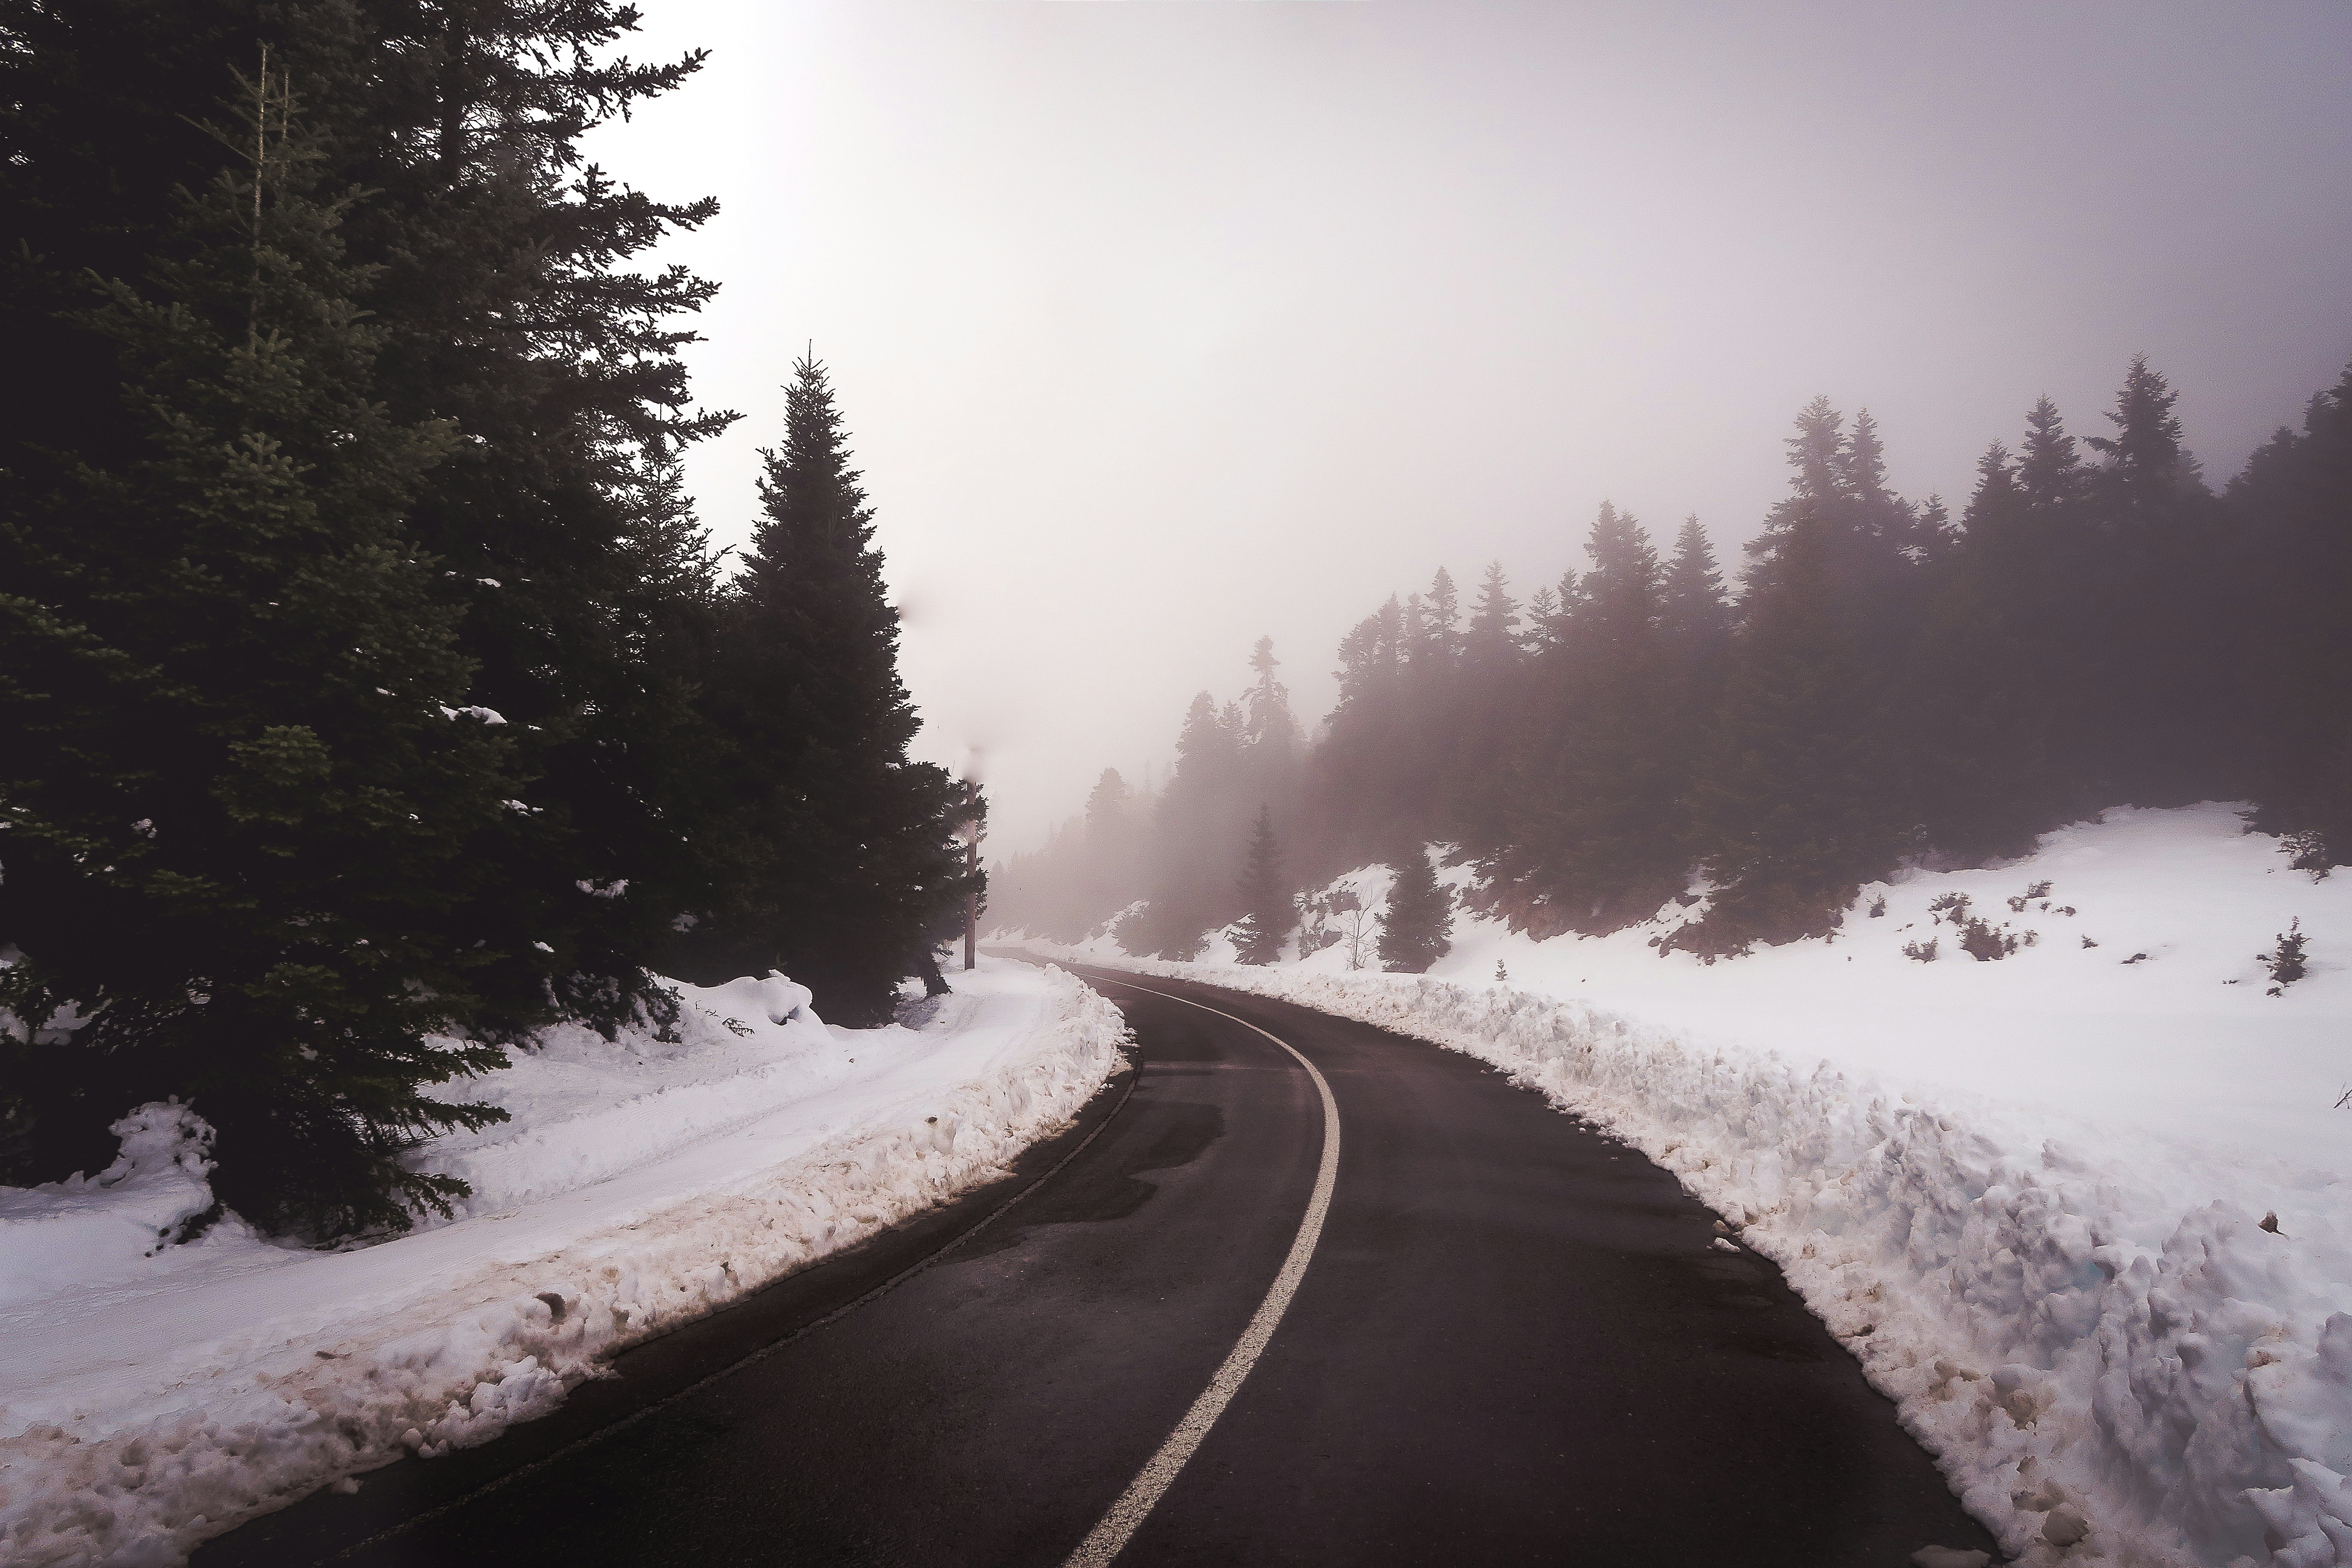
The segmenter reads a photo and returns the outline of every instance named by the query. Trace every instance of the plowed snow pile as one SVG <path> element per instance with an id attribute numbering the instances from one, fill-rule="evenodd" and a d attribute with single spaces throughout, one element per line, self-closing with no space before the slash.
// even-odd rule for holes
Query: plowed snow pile
<path id="1" fill-rule="evenodd" d="M 2034 858 L 1994 870 L 1927 874 L 1865 889 L 1837 936 L 1708 965 L 1651 945 L 1696 905 L 1609 938 L 1533 942 L 1478 918 L 1457 918 L 1454 951 L 1427 977 L 1349 972 L 1344 945 L 1268 968 L 1133 960 L 1108 941 L 1049 951 L 1297 1001 L 1481 1057 L 1665 1165 L 1773 1260 L 1856 1356 L 2013 1557 L 2024 1563 L 2352 1568 L 2352 1112 L 2334 1107 L 2352 1076 L 2352 875 L 2315 882 L 2222 805 L 2118 813 L 2048 836 Z M 2261 954 L 2298 918 L 2310 939 L 2310 974 L 2273 994 Z M 1978 962 L 1960 950 L 1949 895 L 2021 942 L 2008 956 Z M 1377 907 L 1388 873 L 1373 868 L 1348 878 Z"/>
<path id="2" fill-rule="evenodd" d="M 1057 971 L 991 962 L 900 1026 L 831 1029 L 808 1010 L 808 992 L 779 977 L 680 992 L 688 1004 L 677 1044 L 561 1028 L 507 1069 L 462 1087 L 512 1111 L 510 1122 L 425 1145 L 415 1162 L 471 1182 L 475 1199 L 457 1218 L 376 1246 L 328 1254 L 273 1244 L 230 1217 L 184 1246 L 158 1244 L 211 1206 L 207 1128 L 184 1107 L 147 1106 L 118 1125 L 123 1154 L 107 1173 L 39 1188 L 0 1188 L 0 1563 L 31 1565 L 176 1563 L 197 1542 L 334 1479 L 400 1457 L 478 1443 L 554 1405 L 611 1351 L 714 1308 L 999 1173 L 1024 1147 L 1065 1125 L 1117 1066 L 1125 1025 L 1114 1007 Z"/>

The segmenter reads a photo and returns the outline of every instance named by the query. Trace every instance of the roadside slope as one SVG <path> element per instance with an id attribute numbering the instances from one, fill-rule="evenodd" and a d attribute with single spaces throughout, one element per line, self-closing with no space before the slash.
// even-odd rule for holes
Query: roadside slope
<path id="1" fill-rule="evenodd" d="M 2013 1558 L 2029 1564 L 2277 1564 L 2304 1568 L 2352 1560 L 2352 1237 L 2338 1182 L 2151 1133 L 2118 1131 L 1970 1095 L 1921 1093 L 1769 1052 L 1698 1046 L 1582 1002 L 1423 977 L 1108 958 L 1090 951 L 1085 960 L 1298 1003 L 1479 1057 L 1619 1137 L 1672 1172 L 1782 1272 L 1858 1360 Z"/>
<path id="2" fill-rule="evenodd" d="M 40 1292 L 20 1283 L 0 1322 L 0 1556 L 26 1564 L 174 1563 L 197 1542 L 328 1482 L 400 1457 L 477 1443 L 551 1407 L 608 1352 L 716 1308 L 995 1174 L 1018 1150 L 1065 1124 L 1117 1066 L 1124 1026 L 1115 1008 L 1064 973 L 992 962 L 920 1027 L 831 1031 L 805 1012 L 805 994 L 688 993 L 711 1007 L 694 1027 L 746 1048 L 718 1073 L 709 1060 L 626 1037 L 612 1049 L 665 1058 L 616 1100 L 618 1063 L 573 1040 L 484 1081 L 491 1095 L 534 1110 L 492 1137 L 427 1147 L 421 1155 L 483 1183 L 462 1218 L 373 1247 L 324 1254 L 273 1246 L 235 1225 L 73 1290 Z M 73 1190 L 11 1191 L 0 1211 L 0 1259 L 34 1249 L 47 1218 L 89 1219 L 103 1177 Z M 201 1150 L 184 1140 L 113 1183 L 201 1181 Z"/>

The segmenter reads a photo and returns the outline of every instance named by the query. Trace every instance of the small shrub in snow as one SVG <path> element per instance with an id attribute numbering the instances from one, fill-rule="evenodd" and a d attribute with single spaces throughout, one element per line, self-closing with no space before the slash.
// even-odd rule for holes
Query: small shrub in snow
<path id="1" fill-rule="evenodd" d="M 2257 955 L 2275 982 L 2267 994 L 2275 995 L 2282 994 L 2284 987 L 2305 976 L 2308 973 L 2305 946 L 2307 939 L 2300 931 L 2299 919 L 2291 921 L 2288 931 L 2278 934 L 2276 947 L 2269 953 Z"/>
<path id="2" fill-rule="evenodd" d="M 1868 918 L 1882 918 L 1886 914 L 1887 900 L 1883 894 L 1874 900 L 1867 911 Z"/>
<path id="3" fill-rule="evenodd" d="M 2290 831 L 2280 836 L 2282 850 L 2291 856 L 2291 868 L 2310 872 L 2314 881 L 2325 880 L 2332 865 L 2325 835 L 2315 830 Z"/>
<path id="4" fill-rule="evenodd" d="M 2086 934 L 2081 937 L 2081 945 L 2084 950 L 2095 948 L 2100 945 L 2096 941 Z"/>
<path id="5" fill-rule="evenodd" d="M 1932 938 L 1923 942 L 1910 942 L 1903 945 L 1902 952 L 1907 958 L 1923 963 L 1931 963 L 1936 961 L 1938 955 L 1938 939 Z"/>
<path id="6" fill-rule="evenodd" d="M 1381 924 L 1380 918 L 1364 905 L 1360 895 L 1353 889 L 1342 888 L 1329 895 L 1327 905 L 1337 922 L 1333 939 L 1335 945 L 1344 941 L 1348 949 L 1348 966 L 1350 971 L 1361 971 L 1365 966 L 1370 945 L 1377 943 Z"/>
<path id="7" fill-rule="evenodd" d="M 2003 930 L 1996 930 L 1980 917 L 1969 917 L 1959 921 L 1961 948 L 1979 962 L 1995 961 L 2014 954 L 2021 943 L 2020 936 Z"/>
<path id="8" fill-rule="evenodd" d="M 1941 923 L 1944 917 L 1948 916 L 1955 924 L 1958 923 L 1966 918 L 1970 903 L 1969 896 L 1964 893 L 1948 892 L 1933 899 L 1928 905 L 1932 923 Z"/>

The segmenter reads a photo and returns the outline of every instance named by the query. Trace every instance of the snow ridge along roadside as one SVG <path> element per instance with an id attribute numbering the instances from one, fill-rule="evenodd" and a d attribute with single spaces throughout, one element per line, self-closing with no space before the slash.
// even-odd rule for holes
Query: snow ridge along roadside
<path id="1" fill-rule="evenodd" d="M 579 1040 L 480 1081 L 519 1112 L 498 1134 L 427 1146 L 419 1158 L 487 1179 L 465 1217 L 373 1247 L 327 1255 L 277 1247 L 236 1226 L 75 1291 L 37 1300 L 10 1264 L 48 1221 L 89 1225 L 100 1182 L 0 1191 L 0 1563 L 42 1568 L 180 1563 L 195 1543 L 322 1486 L 403 1457 L 477 1444 L 551 1408 L 614 1352 L 701 1315 L 998 1175 L 1024 1148 L 1064 1128 L 1118 1066 L 1127 1027 L 1118 1008 L 1060 970 L 988 960 L 917 1027 L 830 1030 L 806 1011 L 806 993 L 772 980 L 686 993 L 714 1050 L 742 1046 L 723 1074 L 659 1070 L 698 1057 L 626 1037 L 614 1048 L 650 1088 L 619 1097 Z M 176 1120 L 149 1116 L 128 1136 L 123 1174 L 173 1184 L 165 1206 L 182 1207 L 202 1150 L 146 1151 Z"/>
<path id="2" fill-rule="evenodd" d="M 2032 1116 L 1904 1096 L 1827 1067 L 1803 1072 L 1775 1054 L 1698 1049 L 1580 1002 L 1412 976 L 1109 959 L 1033 941 L 1031 951 L 1291 1001 L 1487 1060 L 1669 1169 L 1783 1273 L 1857 1359 L 2014 1560 L 2036 1568 L 2096 1563 L 2124 1568 L 2344 1568 L 2352 1559 L 2352 1233 L 2336 1192 L 2262 1189 L 2256 1173 L 2148 1137 L 2134 1160 L 2090 1155 Z"/>

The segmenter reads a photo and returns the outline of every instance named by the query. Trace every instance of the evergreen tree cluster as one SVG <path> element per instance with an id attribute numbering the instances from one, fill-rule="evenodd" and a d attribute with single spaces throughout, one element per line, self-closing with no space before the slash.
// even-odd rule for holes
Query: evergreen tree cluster
<path id="1" fill-rule="evenodd" d="M 1442 569 L 1425 592 L 1389 600 L 1340 641 L 1338 702 L 1305 753 L 1295 802 L 1276 811 L 1297 887 L 1382 860 L 1411 868 L 1396 847 L 1437 843 L 1475 873 L 1465 901 L 1537 936 L 1606 933 L 1706 900 L 1662 944 L 1715 958 L 1833 930 L 1860 886 L 1911 861 L 1960 867 L 2020 854 L 2043 831 L 2110 807 L 2247 798 L 2252 826 L 2284 837 L 2298 867 L 2317 873 L 2352 858 L 2352 374 L 2312 400 L 2300 430 L 2282 430 L 2218 496 L 2186 451 L 2173 389 L 2144 359 L 2133 361 L 2102 434 L 2077 441 L 2046 397 L 2029 410 L 2017 445 L 1989 447 L 1962 515 L 1894 494 L 1875 421 L 1813 401 L 1788 439 L 1790 486 L 1750 543 L 1735 595 L 1697 520 L 1685 521 L 1664 552 L 1640 521 L 1604 502 L 1584 542 L 1585 565 L 1519 603 L 1500 563 L 1488 567 L 1468 610 Z M 1146 879 L 1107 877 L 1058 916 L 1074 931 L 1139 896 L 1152 900 L 1129 923 L 1160 953 L 1182 952 L 1226 908 L 1164 907 Z M 1072 888 L 1078 845 L 1064 842 L 1024 865 L 1013 923 L 1039 889 Z M 1232 858 L 1245 841 L 1244 794 L 1225 793 L 1223 814 L 1198 813 L 1185 853 L 1198 857 L 1212 822 Z M 1203 700 L 1186 726 L 1188 762 L 1217 711 Z"/>
<path id="2" fill-rule="evenodd" d="M 667 205 L 616 184 L 581 155 L 585 132 L 688 79 L 699 58 L 642 66 L 616 53 L 636 14 L 608 0 L 366 0 L 303 7 L 240 0 L 0 0 L 0 198 L 12 229 L 0 266 L 0 313 L 20 364 L 0 441 L 0 1183 L 47 1179 L 106 1163 L 109 1123 L 137 1103 L 177 1095 L 215 1125 L 222 1199 L 259 1222 L 323 1235 L 402 1225 L 464 1191 L 401 1163 L 419 1137 L 503 1119 L 438 1087 L 499 1065 L 551 1021 L 667 1026 L 678 1001 L 656 976 L 787 968 L 842 1022 L 877 1018 L 967 885 L 951 836 L 977 805 L 946 774 L 906 761 L 912 727 L 865 508 L 821 366 L 799 364 L 748 570 L 728 580 L 682 493 L 679 453 L 734 417 L 693 406 L 678 353 L 710 283 L 640 261 L 659 237 L 705 222 L 713 204 Z"/>

